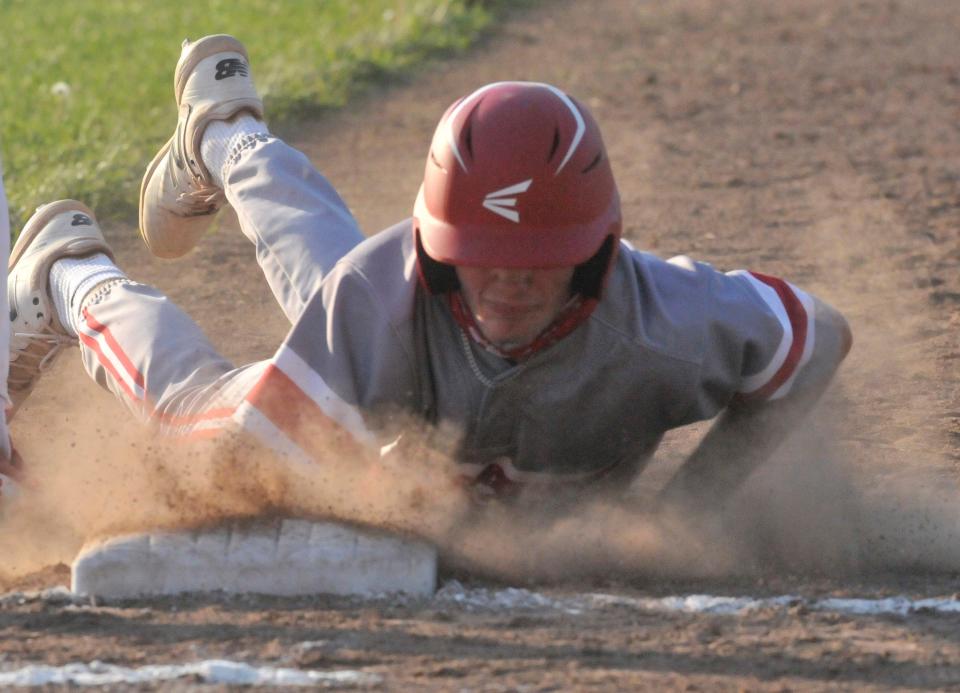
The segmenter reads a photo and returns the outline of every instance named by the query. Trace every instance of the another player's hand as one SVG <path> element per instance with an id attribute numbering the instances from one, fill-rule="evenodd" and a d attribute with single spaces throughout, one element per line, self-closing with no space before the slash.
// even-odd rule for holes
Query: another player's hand
<path id="1" fill-rule="evenodd" d="M 0 454 L 0 474 L 21 483 L 24 481 L 24 467 L 22 458 L 11 442 L 10 446 L 11 454 L 9 460 Z"/>

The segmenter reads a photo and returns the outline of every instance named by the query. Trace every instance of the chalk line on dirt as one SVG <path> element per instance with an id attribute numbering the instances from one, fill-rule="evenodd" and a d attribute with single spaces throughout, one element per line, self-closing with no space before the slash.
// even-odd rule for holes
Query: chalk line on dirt
<path id="1" fill-rule="evenodd" d="M 603 593 L 582 593 L 556 597 L 523 588 L 510 587 L 499 589 L 466 587 L 456 580 L 449 580 L 427 601 L 438 606 L 452 606 L 468 610 L 504 611 L 520 609 L 535 610 L 559 610 L 573 615 L 613 607 L 647 611 L 735 615 L 766 608 L 782 608 L 802 606 L 809 610 L 860 615 L 908 615 L 912 613 L 960 613 L 960 599 L 952 597 L 912 599 L 904 596 L 879 598 L 831 597 L 812 599 L 797 595 L 781 595 L 768 597 L 730 596 L 701 594 L 675 595 L 660 597 L 640 597 Z M 35 602 L 72 609 L 96 608 L 88 596 L 72 594 L 67 588 L 61 586 L 38 591 L 13 592 L 0 596 L 0 609 Z M 403 594 L 381 594 L 369 598 L 351 597 L 355 600 L 373 602 L 387 600 L 408 602 L 421 599 Z M 113 600 L 105 603 L 123 603 L 131 600 Z"/>
<path id="2" fill-rule="evenodd" d="M 15 686 L 19 687 L 57 685 L 98 686 L 128 684 L 153 684 L 187 678 L 207 684 L 275 686 L 307 686 L 328 688 L 370 686 L 382 683 L 382 678 L 374 674 L 352 670 L 310 671 L 289 668 L 259 667 L 240 662 L 225 660 L 206 660 L 192 663 L 153 665 L 131 668 L 95 661 L 88 663 L 73 663 L 62 666 L 31 665 L 23 668 L 0 673 L 0 686 Z"/>
<path id="3" fill-rule="evenodd" d="M 793 606 L 802 606 L 810 610 L 862 615 L 906 615 L 912 613 L 960 613 L 960 600 L 952 598 L 938 598 L 912 599 L 901 596 L 877 599 L 861 598 L 836 598 L 810 599 L 795 595 L 782 595 L 762 598 L 745 596 L 734 597 L 699 594 L 648 598 L 599 593 L 587 593 L 555 598 L 526 589 L 510 588 L 495 590 L 480 588 L 467 589 L 455 580 L 446 583 L 434 596 L 435 601 L 460 605 L 468 610 L 553 609 L 574 615 L 610 607 L 618 607 L 644 611 L 676 612 L 727 615 L 735 615 L 766 608 L 785 608 Z"/>
<path id="4" fill-rule="evenodd" d="M 759 610 L 801 607 L 811 611 L 873 616 L 960 613 L 960 600 L 953 598 L 933 598 L 913 599 L 903 596 L 879 598 L 807 598 L 796 595 L 762 597 L 695 594 L 658 597 L 636 597 L 596 592 L 554 596 L 523 588 L 467 588 L 456 580 L 450 580 L 431 598 L 423 601 L 434 606 L 475 611 L 557 611 L 573 616 L 614 608 L 637 611 L 736 616 Z M 228 660 L 207 660 L 178 664 L 153 664 L 133 668 L 113 665 L 95 660 L 88 663 L 75 662 L 60 666 L 32 664 L 0 672 L 0 687 L 19 687 L 53 685 L 98 686 L 110 685 L 153 684 L 187 678 L 208 684 L 345 688 L 377 686 L 384 682 L 380 675 L 350 669 L 322 671 L 266 666 Z M 69 610 L 96 609 L 89 598 L 73 594 L 63 586 L 39 591 L 0 594 L 0 608 L 39 602 Z M 366 601 L 392 600 L 419 603 L 421 599 L 400 595 L 379 595 Z M 300 647 L 313 645 L 305 642 Z"/>

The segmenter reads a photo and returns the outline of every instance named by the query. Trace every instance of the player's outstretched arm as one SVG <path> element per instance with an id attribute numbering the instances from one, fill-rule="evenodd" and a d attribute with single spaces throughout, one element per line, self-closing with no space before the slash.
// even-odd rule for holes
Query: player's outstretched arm
<path id="1" fill-rule="evenodd" d="M 661 492 L 661 499 L 666 505 L 687 507 L 695 509 L 719 508 L 741 485 L 752 472 L 769 458 L 821 396 L 851 347 L 852 335 L 847 321 L 836 309 L 814 298 L 814 342 L 811 357 L 798 374 L 788 395 L 780 399 L 755 401 L 735 400 L 722 412 L 700 444 Z"/>

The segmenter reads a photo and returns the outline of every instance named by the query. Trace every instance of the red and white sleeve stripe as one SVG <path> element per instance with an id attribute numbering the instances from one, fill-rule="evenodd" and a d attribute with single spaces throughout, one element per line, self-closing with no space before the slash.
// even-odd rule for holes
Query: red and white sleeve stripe
<path id="1" fill-rule="evenodd" d="M 783 329 L 781 340 L 771 360 L 760 372 L 743 378 L 738 394 L 742 398 L 748 400 L 760 399 L 775 400 L 784 397 L 790 392 L 798 374 L 811 358 L 814 342 L 814 301 L 808 294 L 782 279 L 754 272 L 736 271 L 729 274 L 744 277 L 776 316 Z"/>
<path id="2" fill-rule="evenodd" d="M 360 447 L 375 449 L 376 438 L 366 426 L 358 409 L 338 396 L 315 370 L 287 346 L 282 346 L 237 410 L 235 418 L 241 426 L 277 452 L 294 459 L 317 460 L 330 453 L 332 442 L 344 443 L 350 439 Z"/>

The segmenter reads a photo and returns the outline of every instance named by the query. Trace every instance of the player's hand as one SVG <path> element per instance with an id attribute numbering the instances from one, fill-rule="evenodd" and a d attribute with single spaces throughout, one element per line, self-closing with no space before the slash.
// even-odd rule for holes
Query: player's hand
<path id="1" fill-rule="evenodd" d="M 24 482 L 24 467 L 22 458 L 11 442 L 10 448 L 11 454 L 9 459 L 0 455 L 0 475 L 7 477 L 19 483 Z"/>

